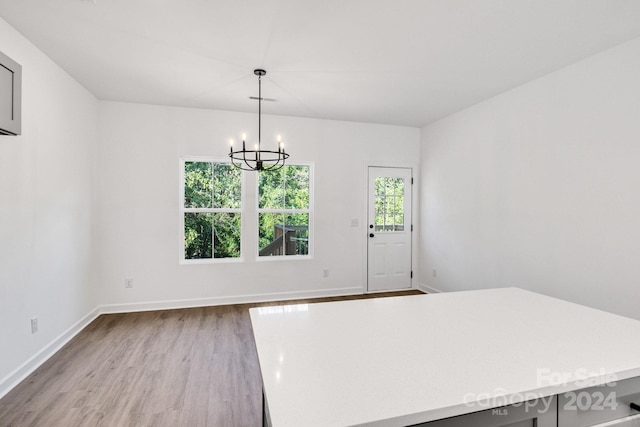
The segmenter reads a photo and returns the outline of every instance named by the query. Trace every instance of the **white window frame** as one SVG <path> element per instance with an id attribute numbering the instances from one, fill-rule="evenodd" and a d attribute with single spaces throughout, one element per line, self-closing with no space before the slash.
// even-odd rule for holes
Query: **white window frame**
<path id="1" fill-rule="evenodd" d="M 179 264 L 207 264 L 230 263 L 244 262 L 246 251 L 246 204 L 246 181 L 245 172 L 241 170 L 241 193 L 240 198 L 241 204 L 241 208 L 184 208 L 185 163 L 190 162 L 220 163 L 231 164 L 229 158 L 191 156 L 185 156 L 179 158 L 179 255 Z M 213 247 L 212 250 L 212 258 L 188 259 L 185 258 L 185 220 L 184 222 L 185 213 L 192 213 L 238 213 L 241 215 L 240 228 L 240 256 L 233 258 L 217 258 L 213 257 Z"/>
<path id="2" fill-rule="evenodd" d="M 309 167 L 309 204 L 308 209 L 265 209 L 259 208 L 259 189 L 258 174 L 256 173 L 254 178 L 255 188 L 255 210 L 256 214 L 255 221 L 255 234 L 254 238 L 256 243 L 255 248 L 255 258 L 257 262 L 284 261 L 308 260 L 313 259 L 314 253 L 315 232 L 314 231 L 314 162 L 300 161 L 288 162 L 285 166 L 305 166 Z M 309 215 L 309 221 L 308 232 L 309 236 L 308 247 L 308 255 L 286 255 L 260 256 L 259 237 L 259 213 L 280 213 L 287 214 L 304 213 Z"/>

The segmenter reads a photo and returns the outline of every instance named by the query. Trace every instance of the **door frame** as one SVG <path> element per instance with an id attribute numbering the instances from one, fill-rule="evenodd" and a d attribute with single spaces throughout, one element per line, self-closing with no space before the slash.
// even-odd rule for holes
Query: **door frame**
<path id="1" fill-rule="evenodd" d="M 411 268 L 413 273 L 410 289 L 418 289 L 419 280 L 418 275 L 419 266 L 418 261 L 418 248 L 419 224 L 418 208 L 420 201 L 418 197 L 419 193 L 418 189 L 420 180 L 419 177 L 419 168 L 417 163 L 383 162 L 384 161 L 374 162 L 373 161 L 364 163 L 363 173 L 364 191 L 363 207 L 361 225 L 362 251 L 363 255 L 362 270 L 362 283 L 363 293 L 372 293 L 389 292 L 387 291 L 370 291 L 368 284 L 368 246 L 369 240 L 368 235 L 369 231 L 368 226 L 368 197 L 369 167 L 394 168 L 404 168 L 411 169 L 411 175 L 413 179 L 413 184 L 411 187 L 411 209 L 413 230 L 411 234 Z"/>

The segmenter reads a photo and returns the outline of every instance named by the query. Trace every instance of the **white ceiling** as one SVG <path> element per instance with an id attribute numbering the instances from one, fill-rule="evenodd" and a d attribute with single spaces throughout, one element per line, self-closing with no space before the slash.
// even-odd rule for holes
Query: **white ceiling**
<path id="1" fill-rule="evenodd" d="M 415 126 L 422 126 L 487 98 L 640 35 L 640 0 L 222 0 L 0 0 L 0 15 L 100 99 L 155 104 L 255 112 L 258 104 L 247 97 L 257 95 L 257 81 L 252 69 L 262 67 L 269 72 L 263 80 L 263 96 L 278 100 L 263 104 L 264 113 Z"/>

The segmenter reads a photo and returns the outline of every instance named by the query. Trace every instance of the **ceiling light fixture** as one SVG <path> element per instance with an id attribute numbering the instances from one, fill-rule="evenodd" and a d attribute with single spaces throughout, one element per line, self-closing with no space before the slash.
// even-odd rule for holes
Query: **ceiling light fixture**
<path id="1" fill-rule="evenodd" d="M 233 140 L 230 141 L 230 151 L 229 156 L 233 165 L 240 169 L 251 171 L 270 171 L 277 170 L 283 167 L 289 154 L 285 153 L 284 144 L 280 136 L 277 137 L 278 147 L 277 151 L 265 150 L 261 149 L 261 103 L 263 99 L 261 95 L 261 77 L 266 76 L 266 71 L 262 69 L 255 69 L 254 73 L 258 78 L 259 89 L 258 100 L 259 105 L 258 114 L 258 141 L 253 150 L 247 150 L 245 147 L 246 134 L 242 134 L 242 149 L 234 151 Z"/>

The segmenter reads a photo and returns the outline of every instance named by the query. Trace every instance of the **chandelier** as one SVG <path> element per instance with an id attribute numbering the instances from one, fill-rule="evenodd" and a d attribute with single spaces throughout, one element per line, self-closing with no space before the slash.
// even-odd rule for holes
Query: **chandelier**
<path id="1" fill-rule="evenodd" d="M 261 104 L 262 100 L 261 91 L 261 77 L 266 75 L 266 71 L 262 69 L 255 69 L 254 73 L 258 78 L 259 93 L 258 94 L 258 142 L 254 145 L 254 149 L 247 150 L 245 146 L 246 144 L 246 134 L 242 135 L 242 150 L 234 150 L 233 144 L 233 140 L 230 141 L 230 151 L 229 156 L 233 165 L 240 169 L 251 171 L 272 171 L 277 170 L 283 167 L 289 154 L 285 153 L 284 144 L 279 134 L 277 137 L 278 144 L 277 151 L 269 150 L 263 150 L 261 147 Z"/>

